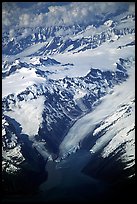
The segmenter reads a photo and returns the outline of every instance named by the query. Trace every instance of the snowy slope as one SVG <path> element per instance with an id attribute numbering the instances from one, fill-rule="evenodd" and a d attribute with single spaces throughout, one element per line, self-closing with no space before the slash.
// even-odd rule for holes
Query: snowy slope
<path id="1" fill-rule="evenodd" d="M 12 118 L 13 118 L 21 124 L 22 128 L 22 133 L 29 135 L 30 137 L 35 135 L 38 134 L 38 131 L 43 119 L 42 120 L 42 115 L 44 107 L 44 97 L 42 96 L 38 98 L 34 100 L 35 99 L 33 99 L 29 101 L 23 101 L 16 105 L 12 110 L 12 111 L 5 112 L 5 116 L 6 115 Z"/>
<path id="2" fill-rule="evenodd" d="M 7 172 L 12 174 L 18 172 L 20 169 L 20 165 L 25 159 L 23 155 L 22 155 L 20 142 L 19 142 L 18 138 L 18 134 L 14 127 L 13 126 L 7 118 L 3 116 L 2 119 L 2 159 L 2 170 L 6 171 Z"/>
<path id="3" fill-rule="evenodd" d="M 119 86 L 119 85 L 115 86 L 112 93 L 108 94 L 109 95 L 102 97 L 101 104 L 97 106 L 95 110 L 83 117 L 78 120 L 72 127 L 62 142 L 60 146 L 60 155 L 63 156 L 74 151 L 79 147 L 80 143 L 86 136 L 90 134 L 91 140 L 92 142 L 92 137 L 98 137 L 95 135 L 102 135 L 102 133 L 105 129 L 105 132 L 101 138 L 97 139 L 95 145 L 91 148 L 91 152 L 95 153 L 103 147 L 105 147 L 109 141 L 112 141 L 108 145 L 104 150 L 102 154 L 104 157 L 111 153 L 116 147 L 121 145 L 125 141 L 130 141 L 131 139 L 134 144 L 134 132 L 133 132 L 135 120 L 134 118 L 135 114 L 134 110 L 135 84 L 135 74 L 134 63 L 128 65 L 129 67 L 129 71 L 130 75 L 126 82 Z M 126 148 L 126 153 L 127 158 L 134 157 L 134 146 L 131 152 Z M 127 134 L 131 129 L 131 134 Z M 128 110 L 130 110 L 131 113 L 128 113 Z M 96 128 L 98 124 L 100 127 Z M 125 108 L 122 107 L 125 106 Z M 128 128 L 127 126 L 128 123 Z"/>
<path id="4" fill-rule="evenodd" d="M 10 94 L 18 94 L 25 90 L 26 90 L 26 88 L 35 84 L 39 84 L 44 83 L 46 79 L 36 75 L 35 70 L 36 69 L 27 69 L 23 67 L 21 69 L 17 71 L 13 74 L 7 77 L 2 80 L 2 97 L 5 97 L 9 95 Z"/>

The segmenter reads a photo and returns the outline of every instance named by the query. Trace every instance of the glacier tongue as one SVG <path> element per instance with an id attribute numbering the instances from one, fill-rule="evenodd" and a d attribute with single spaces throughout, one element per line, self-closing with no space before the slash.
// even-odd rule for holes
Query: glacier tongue
<path id="1" fill-rule="evenodd" d="M 97 106 L 95 110 L 79 119 L 72 127 L 69 131 L 60 145 L 60 157 L 64 157 L 68 154 L 76 150 L 79 145 L 85 137 L 90 135 L 90 139 L 92 142 L 92 137 L 96 137 L 96 142 L 90 151 L 95 153 L 101 149 L 101 148 L 106 146 L 102 154 L 103 157 L 105 157 L 112 152 L 112 150 L 119 146 L 124 142 L 130 142 L 131 139 L 134 144 L 134 131 L 132 132 L 134 125 L 134 100 L 135 94 L 134 90 L 135 84 L 135 75 L 134 60 L 133 63 L 129 64 L 130 69 L 129 70 L 129 78 L 124 82 L 120 85 L 116 85 L 113 90 L 113 92 L 103 97 L 101 101 L 101 104 Z M 128 143 L 125 149 L 126 153 L 127 161 L 130 156 L 134 157 L 134 148 L 133 146 L 132 151 L 128 151 Z M 96 135 L 100 132 L 104 130 L 105 129 L 105 133 L 102 137 L 98 139 Z M 100 125 L 100 127 L 96 128 L 97 125 Z M 121 108 L 124 106 L 126 108 Z M 112 147 L 113 145 L 114 143 L 114 147 Z"/>

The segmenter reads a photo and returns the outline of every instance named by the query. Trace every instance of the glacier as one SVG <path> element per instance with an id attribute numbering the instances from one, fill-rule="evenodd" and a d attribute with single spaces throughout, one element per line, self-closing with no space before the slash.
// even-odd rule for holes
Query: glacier
<path id="1" fill-rule="evenodd" d="M 100 131 L 97 129 L 101 129 L 107 128 L 103 126 L 105 126 L 106 123 L 106 126 L 109 126 L 109 123 L 114 122 L 119 117 L 123 115 L 123 114 L 124 113 L 119 110 L 118 112 L 118 108 L 131 102 L 135 97 L 135 92 L 133 91 L 135 86 L 135 74 L 134 70 L 135 70 L 134 66 L 135 66 L 133 61 L 133 64 L 127 66 L 131 66 L 129 72 L 129 77 L 126 82 L 122 82 L 124 83 L 119 87 L 119 85 L 115 86 L 112 93 L 105 96 L 101 99 L 101 104 L 97 106 L 95 110 L 88 114 L 78 120 L 77 121 L 69 131 L 60 146 L 60 150 L 61 154 L 69 152 L 73 150 L 73 147 L 78 146 L 78 145 L 83 139 L 85 137 L 90 133 L 93 132 L 94 137 Z M 94 146 L 91 150 L 91 151 L 95 152 L 98 147 L 100 150 L 100 145 L 102 145 L 102 142 L 97 140 L 97 145 Z M 132 123 L 134 124 L 135 117 L 134 119 L 134 117 L 135 113 L 134 111 L 131 117 L 133 117 L 132 120 L 131 119 L 127 118 L 131 121 L 130 122 L 132 121 L 131 126 L 132 128 Z M 101 123 L 102 120 L 105 123 L 98 128 L 95 128 L 97 124 Z M 108 134 L 112 135 L 113 135 L 109 130 Z M 113 139 L 108 135 L 109 140 Z M 108 117 L 108 121 L 106 121 L 107 116 Z M 114 132 L 115 128 L 111 130 Z M 115 129 L 119 132 L 118 128 Z M 116 115 L 116 112 L 120 113 Z M 127 124 L 125 124 L 125 128 L 126 128 Z M 133 140 L 134 138 L 134 133 L 133 135 Z M 120 122 L 119 124 L 121 128 Z M 122 126 L 123 130 L 124 126 Z M 107 134 L 105 134 L 105 138 L 106 136 Z M 101 137 L 102 141 L 103 137 Z M 125 123 L 124 121 L 121 122 Z"/>
<path id="2" fill-rule="evenodd" d="M 120 6 L 117 12 L 100 14 L 94 16 L 95 19 L 89 23 L 84 22 L 80 24 L 76 23 L 72 25 L 66 24 L 43 27 L 37 25 L 37 27 L 25 28 L 28 24 L 21 28 L 17 23 L 14 31 L 7 27 L 3 30 L 2 37 L 2 155 L 3 190 L 5 197 L 13 193 L 13 200 L 19 200 L 16 195 L 22 196 L 25 200 L 29 200 L 27 195 L 33 193 L 37 201 L 55 202 L 76 201 L 81 202 L 93 201 L 101 203 L 100 197 L 103 201 L 110 201 L 111 197 L 117 201 L 115 196 L 119 195 L 122 199 L 124 192 L 130 192 L 130 182 L 134 184 L 135 172 L 135 58 L 135 14 L 131 7 L 128 11 L 125 2 L 125 9 L 121 10 Z M 4 4 L 4 16 L 9 7 Z M 57 6 L 54 10 L 63 8 Z M 47 12 L 52 13 L 52 7 Z M 131 185 L 131 192 L 134 186 Z M 52 15 L 47 13 L 45 16 Z"/>

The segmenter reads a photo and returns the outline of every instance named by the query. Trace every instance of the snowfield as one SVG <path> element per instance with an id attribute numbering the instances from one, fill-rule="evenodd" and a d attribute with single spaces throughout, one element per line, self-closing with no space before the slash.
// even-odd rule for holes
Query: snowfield
<path id="1" fill-rule="evenodd" d="M 116 63 L 118 62 L 119 58 L 123 58 L 124 59 L 129 58 L 134 55 L 135 50 L 135 46 L 130 46 L 119 48 L 119 46 L 123 46 L 131 42 L 135 39 L 134 35 L 130 34 L 128 35 L 122 36 L 118 39 L 113 42 L 107 43 L 109 42 L 104 42 L 103 44 L 98 47 L 94 49 L 83 51 L 78 52 L 80 53 L 73 53 L 72 51 L 69 53 L 58 54 L 53 56 L 55 60 L 59 61 L 63 64 L 69 63 L 73 63 L 74 65 L 75 66 L 71 69 L 65 70 L 63 71 L 65 72 L 61 73 L 52 74 L 50 77 L 54 79 L 62 78 L 66 76 L 72 77 L 85 76 L 89 71 L 92 67 L 96 69 L 107 70 L 111 70 L 115 71 L 116 69 Z"/>
<path id="2" fill-rule="evenodd" d="M 123 58 L 124 59 L 129 58 L 134 55 L 135 50 L 135 46 L 130 45 L 128 46 L 124 46 L 134 41 L 136 39 L 135 38 L 134 34 L 127 34 L 129 35 L 124 35 L 119 37 L 119 38 L 115 36 L 113 37 L 113 41 L 111 42 L 106 41 L 96 48 L 79 52 L 73 51 L 62 53 L 56 54 L 52 54 L 52 58 L 53 58 L 61 63 L 61 65 L 56 65 L 51 65 L 47 67 L 43 66 L 37 67 L 40 69 L 45 71 L 49 71 L 48 77 L 52 79 L 58 80 L 58 79 L 66 77 L 66 76 L 71 77 L 81 77 L 86 75 L 92 67 L 95 68 L 103 70 L 111 70 L 115 71 L 116 69 L 116 63 L 118 62 L 119 58 Z M 42 56 L 40 56 L 28 57 L 28 52 L 23 51 L 23 52 L 16 56 L 3 56 L 3 60 L 6 61 L 11 61 L 17 59 L 20 55 L 20 61 L 23 62 L 29 63 L 33 63 L 35 69 L 35 64 L 37 64 Z M 38 46 L 37 44 L 32 46 L 29 48 L 29 53 L 35 53 L 36 49 L 38 49 L 41 44 Z M 73 66 L 68 66 L 70 65 L 63 67 L 62 65 L 65 64 L 69 64 L 73 64 Z M 83 47 L 79 47 L 79 51 L 81 48 Z"/>
<path id="3" fill-rule="evenodd" d="M 21 68 L 21 69 L 17 71 L 13 74 L 9 76 L 8 76 L 2 80 L 2 98 L 8 96 L 10 94 L 16 94 L 16 95 L 20 93 L 25 90 L 26 90 L 26 88 L 33 85 L 33 84 L 37 84 L 44 83 L 46 79 L 36 75 L 35 71 L 36 71 L 35 69 L 31 69 Z"/>
<path id="4" fill-rule="evenodd" d="M 44 100 L 45 100 L 43 96 L 41 96 L 36 99 L 34 99 L 27 101 L 22 101 L 15 106 L 12 110 L 12 111 L 5 112 L 5 116 L 6 115 L 12 118 L 13 118 L 21 124 L 22 129 L 22 133 L 29 135 L 31 137 L 32 137 L 38 134 L 38 131 L 43 119 L 42 120 L 42 115 L 44 107 Z"/>

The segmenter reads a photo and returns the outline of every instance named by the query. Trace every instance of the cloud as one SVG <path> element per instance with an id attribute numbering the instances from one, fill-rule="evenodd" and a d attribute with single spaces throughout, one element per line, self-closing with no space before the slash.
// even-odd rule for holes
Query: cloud
<path id="1" fill-rule="evenodd" d="M 14 36 L 16 34 L 14 33 L 14 29 L 10 29 L 9 32 L 9 36 L 11 40 Z"/>
<path id="2" fill-rule="evenodd" d="M 19 18 L 19 24 L 21 27 L 25 27 L 29 26 L 30 22 L 30 15 L 28 14 L 22 14 Z"/>
<path id="3" fill-rule="evenodd" d="M 103 19 L 105 16 L 106 15 L 111 13 L 112 14 L 117 12 L 121 10 L 126 11 L 128 8 L 130 4 L 129 5 L 125 2 L 126 3 L 116 2 L 71 2 L 71 3 L 65 6 L 49 6 L 49 11 L 47 15 L 48 17 L 48 22 L 53 25 L 60 25 L 63 23 L 65 24 L 72 25 L 76 23 L 80 23 L 79 24 L 83 23 L 85 24 L 92 23 L 99 17 Z"/>
<path id="4" fill-rule="evenodd" d="M 6 2 L 2 3 L 2 31 L 4 32 L 6 29 L 9 30 L 12 28 L 15 29 L 17 24 L 18 24 L 18 20 L 21 13 L 20 9 L 17 7 L 16 3 L 12 2 Z"/>
<path id="5" fill-rule="evenodd" d="M 27 2 L 26 5 L 21 7 L 22 4 L 23 6 L 23 2 L 19 4 L 16 2 L 4 2 L 2 5 L 2 25 L 4 29 L 14 29 L 23 27 L 24 28 L 34 28 L 39 26 L 44 27 L 59 26 L 65 24 L 65 25 L 84 24 L 92 24 L 96 19 L 98 20 L 102 20 L 106 17 L 105 16 L 111 13 L 112 14 L 121 10 L 125 11 L 134 12 L 135 8 L 135 5 L 133 1 L 132 3 L 126 2 L 63 2 L 65 3 L 57 2 L 37 2 L 33 3 L 27 7 Z"/>
<path id="6" fill-rule="evenodd" d="M 135 5 L 132 1 L 129 5 L 129 12 L 134 13 L 135 13 Z"/>
<path id="7" fill-rule="evenodd" d="M 6 9 L 3 9 L 2 12 L 2 22 L 3 26 L 10 26 L 9 14 Z"/>

